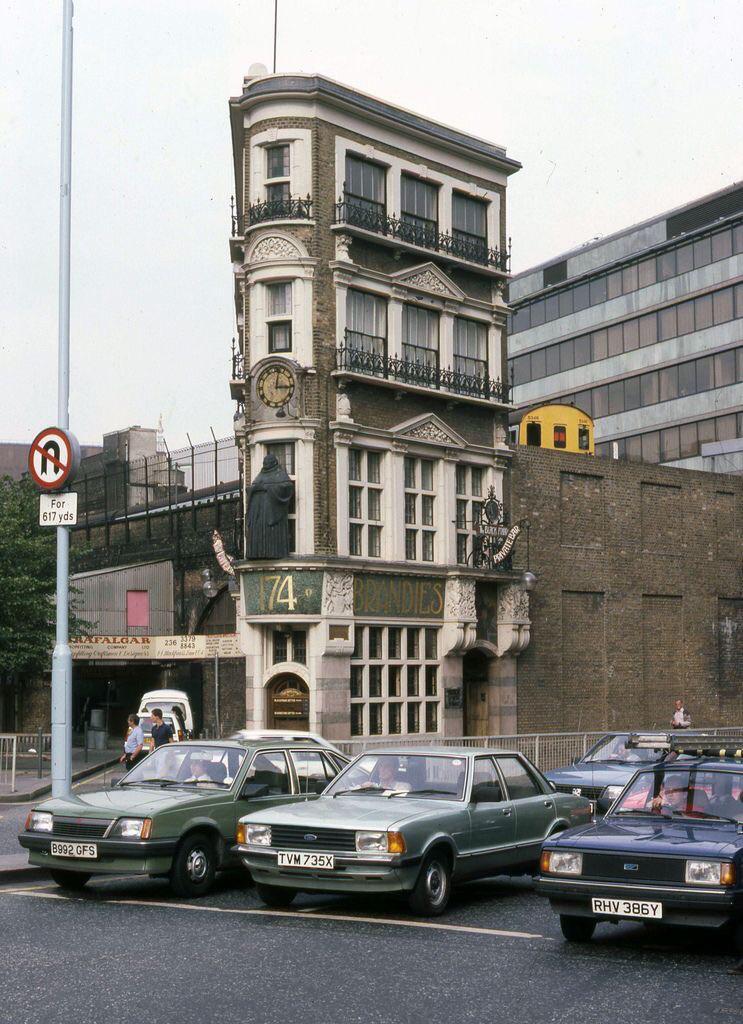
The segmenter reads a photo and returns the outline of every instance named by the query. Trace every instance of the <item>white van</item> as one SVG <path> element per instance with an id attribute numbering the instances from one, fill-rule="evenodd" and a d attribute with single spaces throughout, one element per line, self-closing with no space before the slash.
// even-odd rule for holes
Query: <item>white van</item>
<path id="1" fill-rule="evenodd" d="M 172 689 L 163 689 L 146 692 L 142 695 L 138 714 L 143 717 L 150 714 L 153 708 L 160 708 L 164 715 L 174 718 L 179 725 L 179 729 L 176 732 L 176 739 L 179 731 L 185 734 L 183 738 L 188 738 L 193 735 L 194 727 L 193 714 L 188 695 L 183 691 Z"/>

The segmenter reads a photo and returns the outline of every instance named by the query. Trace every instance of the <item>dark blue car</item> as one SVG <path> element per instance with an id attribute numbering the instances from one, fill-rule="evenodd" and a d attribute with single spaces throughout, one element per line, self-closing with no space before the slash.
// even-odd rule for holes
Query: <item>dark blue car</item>
<path id="1" fill-rule="evenodd" d="M 536 890 L 549 898 L 552 908 L 559 914 L 563 935 L 570 941 L 588 941 L 600 922 L 616 923 L 624 919 L 708 927 L 734 926 L 738 951 L 743 952 L 743 739 L 728 741 L 723 737 L 670 738 L 667 761 L 639 769 L 603 820 L 568 830 L 544 842 Z"/>
<path id="2" fill-rule="evenodd" d="M 604 814 L 640 766 L 661 763 L 668 753 L 668 746 L 648 747 L 637 747 L 632 745 L 630 732 L 605 735 L 581 757 L 576 758 L 572 765 L 544 772 L 546 776 L 558 791 L 584 796 L 594 803 L 595 810 Z M 663 737 L 659 735 L 660 743 Z"/>

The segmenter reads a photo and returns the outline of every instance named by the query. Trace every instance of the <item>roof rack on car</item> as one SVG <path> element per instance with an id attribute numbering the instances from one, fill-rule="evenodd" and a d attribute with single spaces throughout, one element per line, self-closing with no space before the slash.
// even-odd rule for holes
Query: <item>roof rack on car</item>
<path id="1" fill-rule="evenodd" d="M 664 732 L 649 732 L 647 733 L 634 733 L 630 734 L 626 742 L 627 747 L 658 749 L 671 750 L 671 734 Z"/>
<path id="2" fill-rule="evenodd" d="M 743 737 L 718 735 L 698 733 L 690 736 L 676 735 L 670 736 L 670 748 L 673 752 L 702 757 L 718 757 L 743 758 Z"/>

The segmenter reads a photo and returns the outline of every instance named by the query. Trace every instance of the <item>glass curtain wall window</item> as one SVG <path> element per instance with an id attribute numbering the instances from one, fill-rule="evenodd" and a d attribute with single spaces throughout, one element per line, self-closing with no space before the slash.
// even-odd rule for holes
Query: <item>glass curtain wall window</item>
<path id="1" fill-rule="evenodd" d="M 345 169 L 344 200 L 347 207 L 384 219 L 386 212 L 386 195 L 385 191 L 386 169 L 379 164 L 351 155 L 347 155 Z"/>
<path id="2" fill-rule="evenodd" d="M 349 453 L 349 549 L 350 555 L 373 557 L 381 557 L 382 528 L 382 453 L 359 448 L 350 448 Z"/>
<path id="3" fill-rule="evenodd" d="M 270 203 L 282 204 L 290 199 L 290 144 L 283 144 L 266 148 L 266 200 Z"/>
<path id="4" fill-rule="evenodd" d="M 405 559 L 409 561 L 419 561 L 433 562 L 435 558 L 435 499 L 436 481 L 435 462 L 431 460 L 406 456 L 404 460 L 404 509 L 405 531 Z"/>
<path id="5" fill-rule="evenodd" d="M 350 288 L 347 293 L 346 320 L 346 346 L 356 352 L 369 353 L 383 358 L 387 352 L 387 303 L 384 298 Z"/>
<path id="6" fill-rule="evenodd" d="M 474 199 L 454 192 L 452 200 L 452 235 L 455 242 L 455 252 L 459 249 L 463 250 L 465 255 L 470 252 L 482 260 L 487 253 L 487 203 L 481 200 Z"/>
<path id="7" fill-rule="evenodd" d="M 463 375 L 481 378 L 487 378 L 488 374 L 487 355 L 487 341 L 488 333 L 486 325 L 475 321 L 456 317 L 454 321 L 454 370 Z"/>
<path id="8" fill-rule="evenodd" d="M 396 735 L 408 733 L 435 733 L 439 731 L 441 695 L 440 690 L 439 628 L 400 625 L 390 626 L 357 624 L 354 631 L 355 645 L 351 660 L 351 734 L 355 736 L 370 735 Z"/>
<path id="9" fill-rule="evenodd" d="M 402 237 L 406 240 L 425 247 L 436 247 L 438 242 L 438 187 L 412 176 L 403 174 L 401 178 L 401 219 L 405 227 Z"/>
<path id="10" fill-rule="evenodd" d="M 437 372 L 439 367 L 439 317 L 436 312 L 420 307 L 404 304 L 403 309 L 403 338 L 402 353 L 404 361 L 417 365 L 425 371 Z"/>
<path id="11" fill-rule="evenodd" d="M 743 436 L 743 412 L 737 412 L 642 434 L 627 436 L 596 444 L 596 455 L 600 457 L 613 457 L 612 445 L 617 444 L 619 458 L 637 462 L 656 463 L 673 459 L 685 459 L 701 455 L 701 446 L 709 442 L 730 440 Z"/>
<path id="12" fill-rule="evenodd" d="M 482 520 L 485 483 L 485 468 L 459 464 L 456 467 L 456 558 L 458 564 L 466 564 L 471 561 L 473 533 L 478 529 Z"/>
<path id="13" fill-rule="evenodd" d="M 266 455 L 273 454 L 295 484 L 295 493 L 291 501 L 289 509 L 289 543 L 291 552 L 296 552 L 296 486 L 295 463 L 295 444 L 291 442 L 278 442 L 264 445 Z"/>
<path id="14" fill-rule="evenodd" d="M 292 282 L 281 282 L 272 284 L 266 286 L 268 345 L 269 353 L 288 352 L 292 350 L 292 320 L 287 318 L 292 317 Z"/>

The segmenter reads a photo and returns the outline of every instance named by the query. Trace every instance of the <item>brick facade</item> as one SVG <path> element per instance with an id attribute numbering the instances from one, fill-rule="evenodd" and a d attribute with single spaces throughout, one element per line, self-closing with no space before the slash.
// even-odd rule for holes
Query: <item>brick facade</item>
<path id="1" fill-rule="evenodd" d="M 635 727 L 667 727 L 675 697 L 684 696 L 696 726 L 743 723 L 743 477 L 726 476 L 517 447 L 512 464 L 512 519 L 528 518 L 530 567 L 539 580 L 530 598 L 532 624 L 530 645 L 518 658 L 518 727 L 520 732 Z M 520 545 L 516 564 L 526 567 L 526 545 Z"/>

